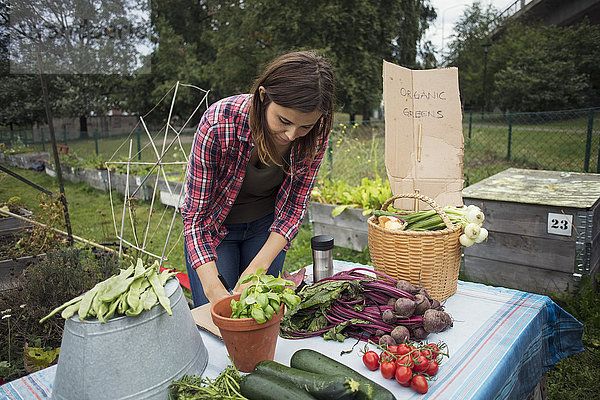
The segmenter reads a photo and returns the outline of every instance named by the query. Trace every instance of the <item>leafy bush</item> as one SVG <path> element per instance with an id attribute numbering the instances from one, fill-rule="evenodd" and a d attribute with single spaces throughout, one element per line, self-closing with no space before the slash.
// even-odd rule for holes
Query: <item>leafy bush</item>
<path id="1" fill-rule="evenodd" d="M 64 321 L 58 314 L 41 325 L 38 321 L 51 312 L 54 308 L 92 288 L 96 283 L 106 279 L 118 271 L 119 263 L 117 256 L 109 253 L 96 253 L 83 249 L 69 248 L 50 252 L 37 264 L 26 269 L 20 279 L 20 287 L 0 293 L 0 312 L 2 316 L 0 322 L 0 337 L 5 344 L 0 349 L 0 379 L 7 381 L 17 378 L 26 374 L 23 358 L 23 352 L 26 345 L 45 348 L 50 350 L 59 347 L 61 343 Z"/>
<path id="2" fill-rule="evenodd" d="M 32 217 L 28 216 L 29 217 L 45 226 L 41 226 L 35 225 L 27 229 L 18 232 L 13 235 L 5 235 L 0 242 L 0 256 L 3 259 L 16 258 L 27 256 L 42 254 L 50 250 L 58 248 L 66 244 L 66 237 L 54 231 L 52 228 L 64 229 L 64 208 L 60 198 L 53 198 L 41 192 L 38 196 L 40 207 L 38 214 Z M 12 212 L 16 214 L 21 214 L 25 208 L 19 197 L 13 197 L 4 203 L 0 203 L 0 207 L 8 208 Z"/>

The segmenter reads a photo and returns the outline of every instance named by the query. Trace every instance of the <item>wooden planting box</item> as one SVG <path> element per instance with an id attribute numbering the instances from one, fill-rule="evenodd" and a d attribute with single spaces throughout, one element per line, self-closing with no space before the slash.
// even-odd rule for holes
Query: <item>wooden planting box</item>
<path id="1" fill-rule="evenodd" d="M 551 294 L 573 289 L 584 275 L 595 275 L 600 265 L 600 174 L 595 174 L 519 169 L 511 168 L 463 189 L 464 203 L 478 205 L 486 215 L 484 225 L 489 231 L 488 241 L 464 249 L 464 272 L 466 279 L 493 285 L 513 288 L 535 293 Z"/>
<path id="2" fill-rule="evenodd" d="M 351 249 L 361 251 L 368 246 L 368 229 L 367 220 L 370 215 L 362 215 L 363 209 L 353 208 L 348 208 L 339 215 L 335 217 L 331 215 L 336 206 L 330 204 L 311 202 L 308 207 L 308 211 L 309 221 L 312 226 L 314 235 L 328 234 L 334 238 L 334 245 Z"/>

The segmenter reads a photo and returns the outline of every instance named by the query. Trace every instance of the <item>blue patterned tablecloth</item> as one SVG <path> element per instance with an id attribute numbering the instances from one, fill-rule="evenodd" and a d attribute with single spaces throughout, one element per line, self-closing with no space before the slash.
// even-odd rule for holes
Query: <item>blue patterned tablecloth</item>
<path id="1" fill-rule="evenodd" d="M 582 341 L 583 325 L 556 304 L 549 297 L 515 290 L 459 281 L 457 292 L 445 302 L 445 307 L 454 320 L 454 326 L 445 332 L 429 335 L 428 342 L 444 341 L 448 346 L 451 356 L 441 364 L 436 380 L 431 382 L 428 394 L 421 395 L 408 388 L 402 387 L 392 380 L 384 380 L 379 373 L 370 372 L 363 366 L 357 346 L 351 354 L 341 356 L 340 352 L 351 348 L 355 341 L 349 340 L 343 343 L 325 341 L 320 337 L 300 340 L 278 339 L 275 360 L 288 365 L 291 356 L 298 348 L 311 348 L 337 359 L 390 389 L 398 399 L 482 399 L 523 399 L 531 392 L 542 377 L 560 359 L 583 351 Z M 50 397 L 56 365 L 0 387 L 0 399 L 42 399 Z M 229 363 L 223 342 L 208 332 L 202 331 L 202 338 L 209 351 L 209 362 L 204 375 L 215 378 Z M 365 266 L 352 263 L 335 261 L 335 271 Z"/>

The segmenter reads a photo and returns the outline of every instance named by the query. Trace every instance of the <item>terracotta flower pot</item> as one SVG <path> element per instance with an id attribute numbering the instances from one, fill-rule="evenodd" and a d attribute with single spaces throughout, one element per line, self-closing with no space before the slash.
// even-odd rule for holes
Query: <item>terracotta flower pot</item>
<path id="1" fill-rule="evenodd" d="M 220 331 L 228 352 L 235 366 L 239 371 L 246 372 L 251 372 L 256 364 L 260 361 L 265 360 L 273 360 L 279 331 L 280 323 L 283 313 L 284 303 L 282 302 L 279 312 L 274 314 L 271 320 L 269 320 L 262 324 L 258 324 L 253 318 L 245 318 L 241 319 L 229 318 L 232 312 L 230 305 L 232 299 L 239 300 L 241 294 L 236 294 L 224 298 L 215 303 L 211 307 L 211 314 L 213 321 Z"/>

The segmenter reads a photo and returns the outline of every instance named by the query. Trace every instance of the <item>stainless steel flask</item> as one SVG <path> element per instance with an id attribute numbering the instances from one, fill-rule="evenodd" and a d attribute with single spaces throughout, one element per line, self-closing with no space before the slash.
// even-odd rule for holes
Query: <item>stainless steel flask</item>
<path id="1" fill-rule="evenodd" d="M 334 238 L 328 235 L 319 235 L 311 238 L 311 245 L 313 260 L 313 281 L 316 282 L 321 279 L 329 277 L 333 275 L 333 256 Z"/>

